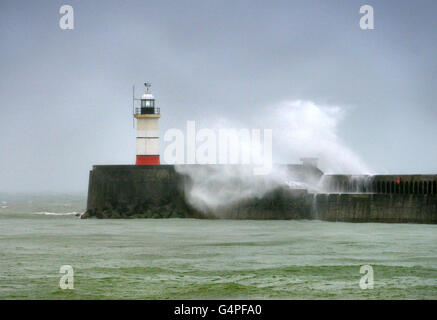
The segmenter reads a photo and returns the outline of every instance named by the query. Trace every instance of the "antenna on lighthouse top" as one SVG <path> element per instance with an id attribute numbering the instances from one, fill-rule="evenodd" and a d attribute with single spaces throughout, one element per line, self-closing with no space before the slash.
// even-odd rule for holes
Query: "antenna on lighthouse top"
<path id="1" fill-rule="evenodd" d="M 144 84 L 146 88 L 146 93 L 150 93 L 150 88 L 152 84 L 149 82 L 145 82 Z"/>
<path id="2" fill-rule="evenodd" d="M 132 98 L 133 98 L 132 103 L 132 113 L 134 117 L 135 115 L 135 85 L 133 85 Z M 133 116 L 133 128 L 135 128 L 135 119 Z"/>

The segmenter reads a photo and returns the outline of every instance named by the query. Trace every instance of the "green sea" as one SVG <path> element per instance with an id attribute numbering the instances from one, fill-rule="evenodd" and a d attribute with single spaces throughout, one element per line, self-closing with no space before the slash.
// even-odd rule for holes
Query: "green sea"
<path id="1" fill-rule="evenodd" d="M 309 299 L 437 299 L 437 225 L 359 223 L 361 224 L 313 221 L 254 221 L 175 219 L 81 220 L 74 214 L 84 212 L 86 199 L 84 195 L 0 195 L 0 299 Z M 60 267 L 69 264 L 74 270 L 74 289 L 60 290 Z M 363 264 L 373 267 L 374 289 L 360 289 L 360 268 Z"/>

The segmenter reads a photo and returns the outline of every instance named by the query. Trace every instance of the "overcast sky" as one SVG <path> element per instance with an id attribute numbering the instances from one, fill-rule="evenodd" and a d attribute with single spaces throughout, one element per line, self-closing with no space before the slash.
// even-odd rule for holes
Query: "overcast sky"
<path id="1" fill-rule="evenodd" d="M 87 191 L 89 171 L 94 164 L 130 164 L 135 162 L 135 132 L 132 128 L 131 103 L 132 84 L 137 84 L 137 95 L 141 95 L 143 81 L 151 81 L 157 104 L 161 109 L 160 132 L 173 128 L 185 129 L 186 120 L 198 120 L 222 117 L 244 123 L 244 119 L 267 114 L 272 106 L 286 100 L 301 99 L 310 100 L 318 104 L 346 106 L 347 113 L 337 132 L 342 141 L 370 166 L 380 173 L 437 173 L 437 1 L 326 1 L 229 1 L 202 1 L 66 0 L 27 1 L 1 0 L 0 9 L 0 192 L 33 191 Z M 373 5 L 375 15 L 375 29 L 363 31 L 359 26 L 359 7 L 365 4 Z M 59 9 L 64 3 L 74 7 L 75 30 L 62 30 L 59 26 Z"/>

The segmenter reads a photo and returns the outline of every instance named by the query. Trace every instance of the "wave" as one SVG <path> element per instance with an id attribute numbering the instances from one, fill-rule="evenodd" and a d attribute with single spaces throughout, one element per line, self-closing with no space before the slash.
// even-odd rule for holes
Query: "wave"
<path id="1" fill-rule="evenodd" d="M 84 213 L 82 212 L 83 213 L 77 212 L 69 212 L 63 213 L 47 212 L 34 212 L 34 214 L 45 215 L 61 216 L 70 215 L 81 215 Z"/>

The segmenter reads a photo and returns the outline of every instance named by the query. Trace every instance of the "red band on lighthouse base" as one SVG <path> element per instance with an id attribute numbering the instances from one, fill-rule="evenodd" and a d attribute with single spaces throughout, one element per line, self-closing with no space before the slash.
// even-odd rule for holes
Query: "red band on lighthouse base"
<path id="1" fill-rule="evenodd" d="M 160 156 L 158 155 L 137 155 L 136 158 L 136 165 L 160 165 Z"/>

